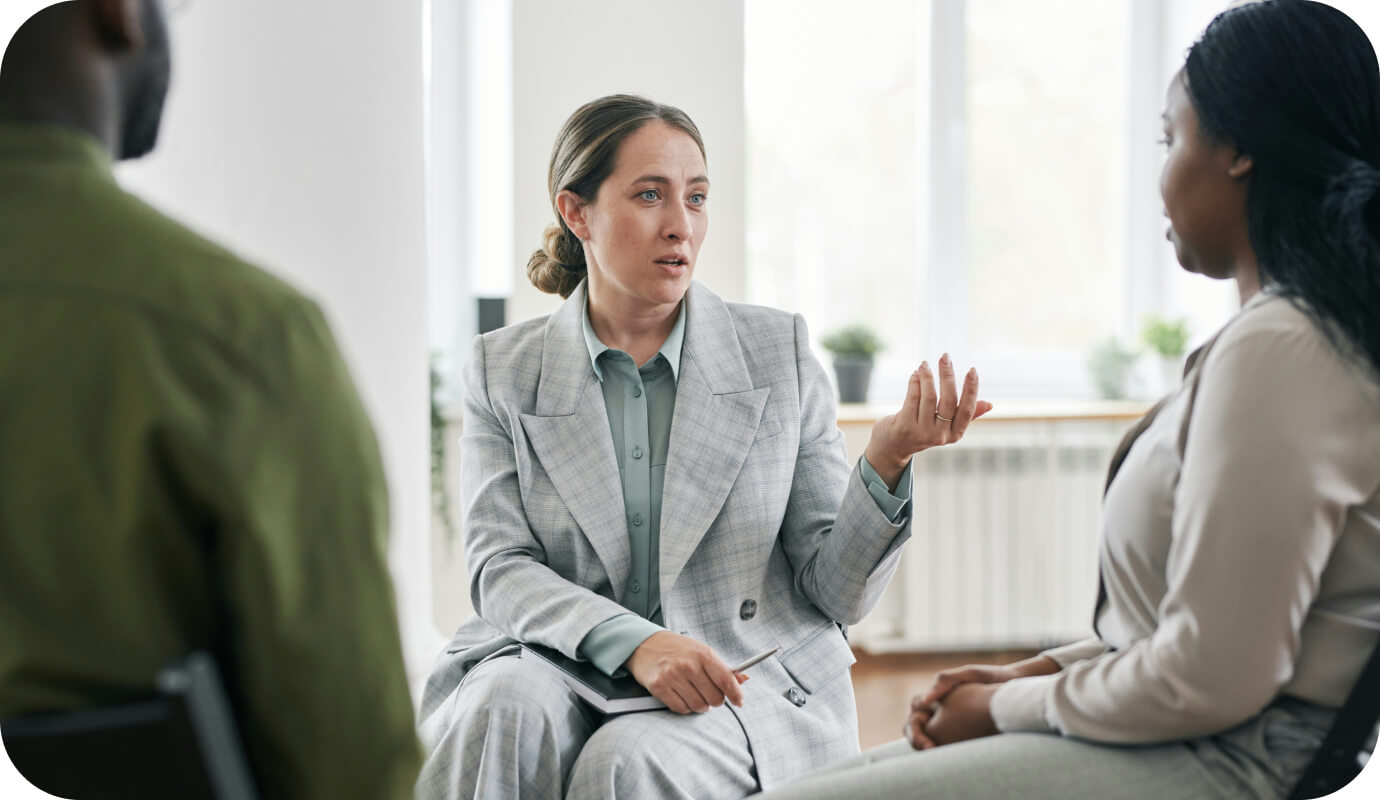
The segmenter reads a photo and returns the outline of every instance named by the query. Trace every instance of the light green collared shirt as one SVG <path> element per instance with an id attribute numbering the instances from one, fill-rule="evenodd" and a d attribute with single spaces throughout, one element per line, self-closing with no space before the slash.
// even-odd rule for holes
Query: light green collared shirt
<path id="1" fill-rule="evenodd" d="M 676 322 L 656 355 L 640 368 L 626 352 L 612 349 L 600 341 L 592 328 L 587 304 L 583 316 L 583 333 L 595 375 L 601 384 L 623 490 L 632 564 L 621 603 L 630 611 L 598 624 L 582 641 L 579 651 L 604 673 L 613 675 L 644 640 L 663 629 L 660 601 L 659 570 L 659 531 L 666 463 L 686 321 L 686 308 L 683 300 Z M 898 484 L 897 494 L 893 495 L 865 459 L 861 460 L 862 479 L 880 508 L 894 522 L 909 509 L 911 473 L 909 465 Z"/>

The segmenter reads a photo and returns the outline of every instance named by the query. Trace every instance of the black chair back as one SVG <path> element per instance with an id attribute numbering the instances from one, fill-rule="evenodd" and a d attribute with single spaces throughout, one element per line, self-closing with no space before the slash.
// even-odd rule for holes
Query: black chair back
<path id="1" fill-rule="evenodd" d="M 4 746 L 15 767 L 32 785 L 55 796 L 80 800 L 146 800 L 255 800 L 257 796 L 213 658 L 198 652 L 159 673 L 156 680 L 157 692 L 146 700 L 117 706 L 39 714 L 0 722 Z"/>
<path id="2" fill-rule="evenodd" d="M 1289 800 L 1309 800 L 1331 794 L 1341 789 L 1357 776 L 1361 770 L 1363 749 L 1380 722 L 1380 644 L 1377 644 L 1356 683 L 1338 712 L 1322 744 L 1290 795 Z"/>

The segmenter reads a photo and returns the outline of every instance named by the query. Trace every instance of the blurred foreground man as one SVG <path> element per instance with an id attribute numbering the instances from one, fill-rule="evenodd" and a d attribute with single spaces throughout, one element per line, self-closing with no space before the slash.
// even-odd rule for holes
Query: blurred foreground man
<path id="1" fill-rule="evenodd" d="M 112 161 L 141 157 L 154 147 L 170 72 L 168 33 L 159 0 L 75 0 L 46 8 L 19 30 L 0 63 L 0 718 L 123 702 L 148 692 L 159 668 L 192 650 L 209 650 L 219 661 L 261 794 L 281 798 L 410 798 L 419 762 L 391 585 L 386 568 L 387 496 L 376 440 L 321 310 L 291 288 L 170 220 L 120 189 L 112 176 Z"/>

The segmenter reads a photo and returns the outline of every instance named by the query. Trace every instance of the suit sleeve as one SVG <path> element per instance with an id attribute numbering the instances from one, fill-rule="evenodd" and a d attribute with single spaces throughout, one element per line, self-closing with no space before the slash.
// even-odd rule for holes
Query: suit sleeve
<path id="1" fill-rule="evenodd" d="M 573 658 L 583 657 L 579 647 L 589 633 L 602 623 L 629 612 L 612 600 L 563 578 L 546 564 L 544 548 L 529 526 L 519 485 L 514 439 L 491 405 L 483 338 L 478 338 L 467 374 L 464 425 L 460 448 L 462 497 L 466 554 L 471 576 L 471 598 L 477 615 L 515 640 L 548 645 Z"/>
<path id="2" fill-rule="evenodd" d="M 793 570 L 796 588 L 833 620 L 854 625 L 876 604 L 898 564 L 901 545 L 911 536 L 909 507 L 899 509 L 895 522 L 881 507 L 863 480 L 862 461 L 850 470 L 842 434 L 837 425 L 833 391 L 823 367 L 810 350 L 808 332 L 803 317 L 795 315 L 796 364 L 800 399 L 800 444 L 788 503 L 780 535 Z"/>
<path id="3" fill-rule="evenodd" d="M 218 553 L 229 622 L 231 660 L 226 678 L 238 703 L 245 743 L 265 798 L 410 797 L 421 761 L 402 655 L 395 600 L 386 561 L 388 518 L 386 487 L 376 438 L 326 323 L 316 306 L 300 301 L 260 340 L 257 384 L 244 387 L 225 423 L 224 452 L 209 457 L 228 458 L 233 497 L 221 516 Z"/>

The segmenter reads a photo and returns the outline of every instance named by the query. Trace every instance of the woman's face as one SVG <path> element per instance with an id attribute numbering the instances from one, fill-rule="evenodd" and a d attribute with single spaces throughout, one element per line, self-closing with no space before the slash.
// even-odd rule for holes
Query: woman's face
<path id="1" fill-rule="evenodd" d="M 680 302 L 691 283 L 697 256 L 708 227 L 707 205 L 709 186 L 704 159 L 695 141 L 683 131 L 655 119 L 628 136 L 619 147 L 613 172 L 602 183 L 593 203 L 581 203 L 570 194 L 560 208 L 573 232 L 583 240 L 588 267 L 591 297 L 610 311 L 638 311 Z"/>
<path id="2" fill-rule="evenodd" d="M 1184 81 L 1184 75 L 1181 71 L 1169 85 L 1163 120 L 1167 155 L 1161 175 L 1160 188 L 1166 214 L 1171 224 L 1165 235 L 1174 245 L 1178 261 L 1186 270 L 1219 279 L 1232 277 L 1243 247 L 1248 248 L 1246 213 L 1247 176 L 1252 166 L 1249 156 L 1240 155 L 1233 146 L 1212 142 L 1202 134 L 1197 113 L 1189 97 Z"/>

